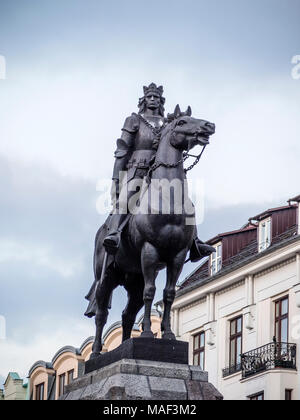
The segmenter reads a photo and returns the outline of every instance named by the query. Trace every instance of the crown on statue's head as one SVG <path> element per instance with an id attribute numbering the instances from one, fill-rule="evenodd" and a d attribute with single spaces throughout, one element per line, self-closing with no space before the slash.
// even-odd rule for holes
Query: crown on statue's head
<path id="1" fill-rule="evenodd" d="M 144 93 L 145 96 L 149 94 L 150 93 L 155 93 L 162 97 L 163 93 L 163 86 L 156 87 L 158 86 L 154 83 L 151 83 L 148 87 L 146 86 L 143 87 Z"/>

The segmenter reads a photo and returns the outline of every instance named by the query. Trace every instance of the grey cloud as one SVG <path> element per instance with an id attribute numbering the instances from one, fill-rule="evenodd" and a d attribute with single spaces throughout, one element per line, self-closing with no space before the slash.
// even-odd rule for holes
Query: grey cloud
<path id="1" fill-rule="evenodd" d="M 39 314 L 58 312 L 80 316 L 84 309 L 85 304 L 83 297 L 88 290 L 93 279 L 92 263 L 94 234 L 104 219 L 97 214 L 95 204 L 97 196 L 93 183 L 60 176 L 48 168 L 24 166 L 18 163 L 13 163 L 1 158 L 0 213 L 0 271 L 1 292 L 0 312 L 7 317 L 8 335 L 17 326 L 24 325 L 24 336 L 28 330 L 34 335 Z"/>

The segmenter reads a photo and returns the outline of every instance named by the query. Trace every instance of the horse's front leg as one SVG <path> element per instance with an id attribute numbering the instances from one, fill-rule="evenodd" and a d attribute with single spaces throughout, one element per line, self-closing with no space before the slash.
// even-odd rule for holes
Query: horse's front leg
<path id="1" fill-rule="evenodd" d="M 174 301 L 176 292 L 176 285 L 184 264 L 185 258 L 186 260 L 187 249 L 185 249 L 177 254 L 174 259 L 170 261 L 167 265 L 167 279 L 166 286 L 163 293 L 164 310 L 163 315 L 162 324 L 161 328 L 163 333 L 162 338 L 165 339 L 177 339 L 171 329 L 170 318 L 171 311 L 171 307 Z"/>
<path id="2" fill-rule="evenodd" d="M 151 310 L 152 304 L 155 294 L 156 289 L 155 285 L 155 281 L 157 276 L 157 266 L 159 262 L 159 256 L 157 250 L 154 246 L 147 242 L 144 245 L 142 249 L 141 258 L 142 269 L 145 283 L 144 290 L 143 298 L 145 307 L 143 325 L 143 331 L 141 335 L 142 337 L 146 337 L 153 338 L 154 336 L 151 330 Z"/>

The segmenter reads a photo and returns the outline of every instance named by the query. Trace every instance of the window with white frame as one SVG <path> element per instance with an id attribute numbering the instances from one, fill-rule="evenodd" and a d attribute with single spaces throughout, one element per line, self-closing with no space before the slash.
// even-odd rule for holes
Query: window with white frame
<path id="1" fill-rule="evenodd" d="M 213 275 L 220 271 L 222 267 L 222 242 L 218 243 L 219 244 L 214 245 L 214 247 L 216 250 L 217 251 L 212 254 L 211 255 L 211 275 Z"/>
<path id="2" fill-rule="evenodd" d="M 200 366 L 202 370 L 204 370 L 205 350 L 205 332 L 202 332 L 194 336 L 193 343 L 193 364 L 196 366 Z"/>
<path id="3" fill-rule="evenodd" d="M 259 246 L 259 252 L 261 252 L 268 248 L 271 244 L 271 218 L 269 218 L 262 220 L 259 224 L 259 236 L 258 240 Z"/>

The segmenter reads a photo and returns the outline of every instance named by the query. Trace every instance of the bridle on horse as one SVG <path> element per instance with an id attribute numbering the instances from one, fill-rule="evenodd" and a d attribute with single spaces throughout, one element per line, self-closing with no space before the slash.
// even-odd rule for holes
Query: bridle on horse
<path id="1" fill-rule="evenodd" d="M 184 169 L 185 174 L 186 173 L 191 170 L 198 164 L 207 145 L 204 145 L 199 155 L 193 155 L 187 152 L 183 152 L 183 157 L 179 160 L 173 164 L 170 164 L 159 161 L 157 161 L 152 165 L 150 167 L 147 174 L 147 178 L 149 181 L 154 170 L 161 166 L 168 168 L 175 168 L 186 161 L 189 157 L 191 157 L 195 158 L 195 160 L 189 167 Z M 147 124 L 152 130 L 158 140 L 160 140 L 161 135 L 162 131 L 166 126 L 166 124 L 165 124 L 159 129 L 159 133 L 158 134 L 158 129 L 155 129 L 148 121 L 143 118 L 143 120 L 147 122 L 149 124 Z M 171 130 L 171 138 L 174 136 L 175 130 L 177 126 L 177 122 Z M 195 133 L 195 137 L 196 139 L 196 135 Z"/>

